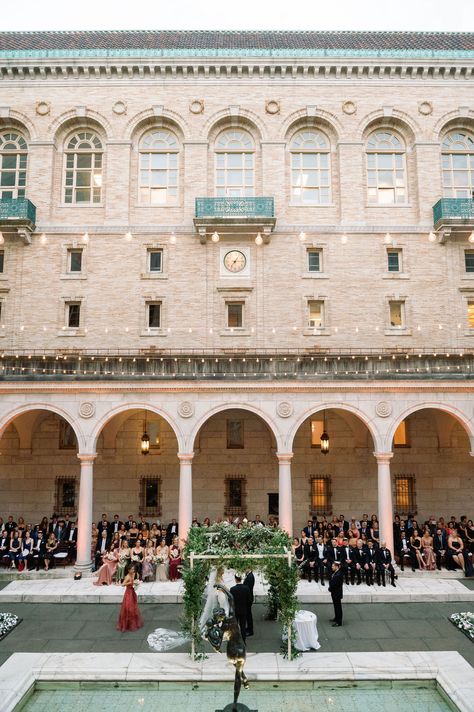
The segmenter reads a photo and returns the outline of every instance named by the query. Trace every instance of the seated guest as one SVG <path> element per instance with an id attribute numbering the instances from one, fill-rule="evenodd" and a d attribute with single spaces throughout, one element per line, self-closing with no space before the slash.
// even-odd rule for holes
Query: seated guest
<path id="1" fill-rule="evenodd" d="M 111 526 L 108 520 L 107 515 L 108 514 L 104 513 L 102 515 L 101 521 L 97 523 L 97 528 L 99 532 L 99 538 L 104 530 L 107 532 L 107 536 L 111 536 L 110 535 Z"/>
<path id="2" fill-rule="evenodd" d="M 364 567 L 366 571 L 366 579 L 367 585 L 374 585 L 374 574 L 376 567 L 376 555 L 377 551 L 371 538 L 368 541 L 366 553 L 366 560 L 367 566 Z"/>
<path id="3" fill-rule="evenodd" d="M 16 568 L 19 560 L 21 556 L 22 546 L 22 540 L 21 533 L 16 529 L 12 532 L 10 540 L 9 553 L 11 564 L 11 568 Z"/>
<path id="4" fill-rule="evenodd" d="M 118 556 L 118 564 L 116 572 L 116 579 L 117 583 L 122 583 L 124 577 L 126 573 L 126 570 L 131 560 L 131 552 L 127 538 L 122 538 L 120 546 Z"/>
<path id="5" fill-rule="evenodd" d="M 356 563 L 356 555 L 354 545 L 351 546 L 347 537 L 344 537 L 343 541 L 344 557 L 344 562 L 343 571 L 345 578 L 346 584 L 349 584 L 349 578 L 352 585 L 354 585 L 355 581 Z"/>
<path id="6" fill-rule="evenodd" d="M 376 546 L 379 546 L 380 542 L 380 535 L 379 524 L 377 520 L 378 519 L 372 519 L 370 530 L 370 537 L 373 541 Z"/>
<path id="7" fill-rule="evenodd" d="M 11 538 L 11 536 L 17 527 L 16 521 L 15 523 L 12 515 L 9 515 L 7 521 L 4 525 L 4 529 L 5 529 L 9 537 Z"/>
<path id="8" fill-rule="evenodd" d="M 139 540 L 136 540 L 135 544 L 131 549 L 130 556 L 131 554 L 131 562 L 135 569 L 140 579 L 142 578 L 142 567 L 144 556 L 144 550 L 141 545 Z"/>
<path id="9" fill-rule="evenodd" d="M 169 553 L 169 577 L 170 581 L 177 581 L 181 575 L 179 569 L 180 564 L 181 566 L 181 551 L 177 544 L 178 543 L 173 543 L 170 548 Z"/>
<path id="10" fill-rule="evenodd" d="M 118 550 L 120 546 L 121 541 L 119 532 L 116 532 L 112 535 L 111 544 L 112 549 Z"/>
<path id="11" fill-rule="evenodd" d="M 421 538 L 419 534 L 418 529 L 415 528 L 411 537 L 410 538 L 410 547 L 414 553 L 417 562 L 420 569 L 425 569 L 425 563 L 422 556 L 422 545 Z M 412 565 L 412 571 L 416 571 L 414 565 Z"/>
<path id="12" fill-rule="evenodd" d="M 95 569 L 97 570 L 101 565 L 103 555 L 105 554 L 109 547 L 110 542 L 107 529 L 103 529 L 99 539 L 96 546 L 94 559 L 95 561 Z"/>
<path id="13" fill-rule="evenodd" d="M 44 536 L 46 536 L 48 532 L 48 519 L 45 515 L 45 518 L 44 516 L 38 525 L 37 524 L 37 529 L 42 531 Z"/>
<path id="14" fill-rule="evenodd" d="M 177 535 L 179 530 L 177 520 L 173 518 L 170 524 L 168 524 L 166 531 L 166 542 L 169 547 L 172 543 L 173 537 Z"/>
<path id="15" fill-rule="evenodd" d="M 148 580 L 151 581 L 155 580 L 156 569 L 155 562 L 155 547 L 154 542 L 150 539 L 148 539 L 145 548 L 144 552 L 144 556 L 142 568 L 142 580 L 144 581 Z"/>
<path id="16" fill-rule="evenodd" d="M 463 551 L 464 545 L 461 538 L 458 534 L 457 528 L 453 528 L 451 533 L 448 539 L 448 554 L 453 563 L 457 565 L 465 572 L 465 564 Z"/>
<path id="17" fill-rule="evenodd" d="M 18 522 L 16 528 L 18 531 L 22 533 L 22 536 L 24 536 L 24 533 L 26 529 L 26 524 L 24 519 L 21 515 L 18 519 Z"/>
<path id="18" fill-rule="evenodd" d="M 376 562 L 377 584 L 380 585 L 380 579 L 382 579 L 382 584 L 385 588 L 385 576 L 387 572 L 390 574 L 391 584 L 395 588 L 395 574 L 392 562 L 391 552 L 386 546 L 385 540 L 381 544 L 376 553 Z"/>
<path id="19" fill-rule="evenodd" d="M 97 581 L 93 584 L 97 586 L 104 585 L 111 585 L 118 566 L 118 555 L 116 549 L 115 551 L 110 543 L 102 557 L 102 564 L 98 571 Z"/>
<path id="20" fill-rule="evenodd" d="M 441 565 L 443 557 L 446 557 L 447 551 L 447 537 L 445 531 L 440 527 L 438 527 L 435 535 L 433 538 L 433 544 L 436 560 L 436 565 L 438 570 L 441 570 Z M 446 564 L 447 566 L 447 559 Z"/>
<path id="21" fill-rule="evenodd" d="M 398 537 L 394 541 L 394 550 L 398 557 L 401 570 L 404 571 L 404 557 L 408 555 L 410 558 L 412 569 L 414 570 L 416 563 L 416 552 L 410 547 L 410 543 L 407 537 L 404 524 L 400 523 L 398 534 Z"/>
<path id="22" fill-rule="evenodd" d="M 9 544 L 10 540 L 7 532 L 4 528 L 0 535 L 0 560 L 8 556 L 9 552 Z"/>
<path id="23" fill-rule="evenodd" d="M 357 575 L 357 585 L 360 585 L 362 581 L 362 575 L 367 576 L 368 564 L 366 552 L 363 542 L 361 538 L 359 538 L 356 543 L 355 548 L 353 552 L 353 559 L 355 563 L 355 572 Z"/>
<path id="24" fill-rule="evenodd" d="M 372 538 L 371 537 L 371 533 L 370 528 L 366 519 L 363 519 L 361 523 L 360 532 L 361 537 L 365 536 L 367 540 Z"/>
<path id="25" fill-rule="evenodd" d="M 47 571 L 54 566 L 54 555 L 58 547 L 58 543 L 54 534 L 55 533 L 50 533 L 46 545 L 46 549 L 44 559 L 45 567 L 45 571 Z"/>
<path id="26" fill-rule="evenodd" d="M 40 567 L 43 567 L 45 563 L 46 547 L 46 533 L 45 535 L 41 529 L 38 533 L 36 542 L 34 544 L 30 553 L 28 563 L 31 570 L 34 568 L 39 572 Z"/>
<path id="27" fill-rule="evenodd" d="M 77 542 L 77 529 L 75 521 L 71 521 L 69 524 L 69 530 L 64 540 L 68 547 L 69 552 L 69 556 L 72 560 L 76 558 Z"/>
<path id="28" fill-rule="evenodd" d="M 422 555 L 425 565 L 426 570 L 430 570 L 431 571 L 435 570 L 436 560 L 433 544 L 433 538 L 431 534 L 428 526 L 426 526 L 422 538 Z"/>
<path id="29" fill-rule="evenodd" d="M 167 547 L 165 538 L 163 537 L 156 548 L 155 552 L 156 572 L 156 581 L 169 581 L 169 548 Z"/>
<path id="30" fill-rule="evenodd" d="M 30 534 L 29 530 L 26 530 L 25 536 L 22 542 L 22 548 L 21 555 L 19 561 L 19 568 L 21 565 L 23 570 L 28 571 L 28 563 L 30 555 L 34 545 L 34 541 Z"/>
<path id="31" fill-rule="evenodd" d="M 121 527 L 124 524 L 120 521 L 118 513 L 117 515 L 116 513 L 113 518 L 113 520 L 110 527 L 112 535 L 120 531 Z"/>
<path id="32" fill-rule="evenodd" d="M 137 541 L 139 537 L 140 532 L 137 526 L 137 525 L 136 521 L 133 521 L 128 531 L 128 535 L 130 546 L 133 547 Z"/>
<path id="33" fill-rule="evenodd" d="M 205 517 L 203 521 L 202 527 L 210 527 L 211 525 L 211 523 L 209 517 Z"/>
<path id="34" fill-rule="evenodd" d="M 146 521 L 144 516 L 140 514 L 139 517 L 139 518 L 138 528 L 141 530 L 145 529 L 148 530 L 150 529 L 150 524 Z"/>
<path id="35" fill-rule="evenodd" d="M 155 547 L 156 547 L 161 539 L 161 530 L 159 530 L 157 524 L 155 523 L 151 526 L 149 538 L 154 542 Z"/>
<path id="36" fill-rule="evenodd" d="M 129 514 L 126 522 L 125 523 L 125 527 L 126 531 L 129 531 L 132 526 L 134 522 L 133 515 L 131 514 Z"/>

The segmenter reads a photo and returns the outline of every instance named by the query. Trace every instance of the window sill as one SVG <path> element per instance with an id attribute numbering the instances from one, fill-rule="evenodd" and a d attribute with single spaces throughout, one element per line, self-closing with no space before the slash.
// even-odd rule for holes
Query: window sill
<path id="1" fill-rule="evenodd" d="M 5 337 L 7 335 L 4 327 L 3 325 L 0 329 L 0 338 Z"/>
<path id="2" fill-rule="evenodd" d="M 401 204 L 396 204 L 391 203 L 385 204 L 374 203 L 370 203 L 365 205 L 366 208 L 391 208 L 389 209 L 398 208 L 411 208 L 414 206 L 413 205 L 409 203 Z"/>
<path id="3" fill-rule="evenodd" d="M 161 280 L 165 279 L 164 280 L 168 279 L 168 275 L 161 273 L 142 272 L 140 276 L 141 279 Z"/>
<path id="4" fill-rule="evenodd" d="M 105 203 L 59 203 L 58 208 L 65 208 L 69 209 L 73 208 L 86 209 L 94 208 L 105 209 Z"/>
<path id="5" fill-rule="evenodd" d="M 326 327 L 322 328 L 314 328 L 306 327 L 303 332 L 303 336 L 329 336 L 332 334 L 331 333 L 330 329 Z"/>
<path id="6" fill-rule="evenodd" d="M 81 328 L 65 328 L 63 329 L 62 329 L 57 332 L 57 336 L 64 337 L 81 337 L 86 336 L 86 332 Z"/>
<path id="7" fill-rule="evenodd" d="M 330 276 L 326 273 L 322 272 L 305 272 L 300 276 L 304 279 L 328 279 L 329 277 Z"/>
<path id="8" fill-rule="evenodd" d="M 400 280 L 406 279 L 410 279 L 410 275 L 409 273 L 399 272 L 385 272 L 382 276 L 383 279 L 396 279 Z"/>
<path id="9" fill-rule="evenodd" d="M 85 280 L 87 279 L 87 275 L 83 273 L 79 273 L 75 274 L 71 273 L 65 273 L 60 275 L 60 279 L 63 280 Z"/>
<path id="10" fill-rule="evenodd" d="M 411 336 L 412 334 L 412 330 L 405 327 L 401 327 L 399 328 L 391 328 L 385 329 L 384 334 L 384 335 L 391 336 Z"/>
<path id="11" fill-rule="evenodd" d="M 249 330 L 242 328 L 227 328 L 220 331 L 220 336 L 229 337 L 243 337 L 241 336 L 248 337 L 252 335 L 252 334 Z"/>
<path id="12" fill-rule="evenodd" d="M 463 335 L 466 337 L 474 337 L 474 328 L 470 328 L 470 329 L 465 330 Z"/>
<path id="13" fill-rule="evenodd" d="M 332 208 L 336 207 L 336 204 L 332 202 L 330 203 L 313 203 L 315 204 L 302 203 L 290 202 L 288 205 L 289 208 L 297 207 L 298 208 Z"/>
<path id="14" fill-rule="evenodd" d="M 143 330 L 139 333 L 140 337 L 163 337 L 168 335 L 168 334 L 167 330 L 154 328 L 150 328 Z"/>
<path id="15" fill-rule="evenodd" d="M 472 273 L 466 274 L 466 273 L 460 278 L 463 280 L 474 280 L 474 272 Z M 1 280 L 1 276 L 0 278 Z"/>
<path id="16" fill-rule="evenodd" d="M 147 204 L 135 204 L 134 207 L 136 209 L 165 209 L 182 208 L 184 203 L 176 203 L 172 204 L 170 203 L 168 204 L 159 204 L 155 205 Z"/>
<path id="17" fill-rule="evenodd" d="M 3 273 L 1 273 L 0 276 L 0 281 L 7 281 L 9 280 L 9 276 L 7 274 Z"/>

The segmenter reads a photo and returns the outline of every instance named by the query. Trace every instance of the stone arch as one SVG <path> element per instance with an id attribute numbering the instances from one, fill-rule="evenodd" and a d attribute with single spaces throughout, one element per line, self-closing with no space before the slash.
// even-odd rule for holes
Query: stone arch
<path id="1" fill-rule="evenodd" d="M 273 419 L 264 411 L 248 403 L 236 402 L 217 405 L 210 410 L 203 414 L 195 424 L 188 436 L 186 442 L 188 449 L 187 451 L 192 452 L 197 437 L 201 429 L 211 417 L 222 412 L 230 410 L 242 410 L 250 412 L 261 418 L 266 424 L 275 440 L 278 451 L 282 451 L 283 439 Z"/>
<path id="2" fill-rule="evenodd" d="M 97 445 L 98 439 L 103 429 L 112 419 L 116 415 L 121 414 L 127 411 L 141 411 L 145 410 L 157 414 L 165 420 L 171 428 L 176 438 L 178 445 L 178 451 L 184 451 L 185 439 L 183 434 L 177 423 L 173 419 L 169 413 L 149 402 L 134 402 L 120 405 L 106 412 L 96 423 L 93 430 L 90 435 L 89 441 L 90 445 L 90 453 L 95 454 L 97 450 Z"/>
<path id="3" fill-rule="evenodd" d="M 168 128 L 177 134 L 181 143 L 188 138 L 190 134 L 188 125 L 182 116 L 171 110 L 163 110 L 163 114 L 157 115 L 151 108 L 141 112 L 130 119 L 127 123 L 124 129 L 124 138 L 136 143 L 141 134 L 152 127 L 163 128 Z"/>
<path id="4" fill-rule="evenodd" d="M 369 134 L 378 127 L 383 128 L 391 128 L 397 131 L 401 134 L 405 141 L 407 148 L 414 143 L 416 139 L 420 137 L 422 133 L 418 124 L 407 113 L 396 110 L 389 116 L 384 115 L 383 110 L 381 109 L 368 114 L 364 117 L 359 124 L 357 131 L 357 136 L 359 140 L 365 143 Z"/>
<path id="5" fill-rule="evenodd" d="M 48 139 L 60 143 L 64 140 L 66 135 L 75 129 L 89 128 L 98 131 L 106 141 L 113 138 L 113 132 L 111 124 L 104 116 L 93 110 L 86 109 L 83 115 L 79 115 L 75 110 L 71 110 L 60 115 L 52 122 L 48 128 Z"/>
<path id="6" fill-rule="evenodd" d="M 27 142 L 34 140 L 37 138 L 36 130 L 34 125 L 28 117 L 20 112 L 10 110 L 9 116 L 0 118 L 0 131 L 8 130 L 10 128 L 20 131 L 24 136 Z"/>
<path id="7" fill-rule="evenodd" d="M 442 411 L 449 414 L 454 417 L 464 429 L 471 442 L 471 448 L 474 452 L 474 423 L 458 408 L 445 403 L 435 402 L 427 401 L 429 402 L 418 403 L 410 406 L 403 411 L 392 423 L 385 437 L 384 452 L 391 452 L 394 434 L 400 423 L 410 415 L 418 411 L 428 409 Z"/>
<path id="8" fill-rule="evenodd" d="M 433 128 L 432 140 L 440 142 L 440 145 L 445 134 L 454 129 L 465 129 L 474 132 L 474 117 L 467 114 L 460 114 L 459 111 L 454 111 L 445 114 L 440 118 Z"/>
<path id="9" fill-rule="evenodd" d="M 239 127 L 248 130 L 252 135 L 257 145 L 259 141 L 265 140 L 267 137 L 266 127 L 259 117 L 252 112 L 244 109 L 240 109 L 238 114 L 233 114 L 229 108 L 215 114 L 209 119 L 204 128 L 203 132 L 212 146 L 218 134 L 223 130 L 227 128 L 235 128 Z"/>
<path id="10" fill-rule="evenodd" d="M 36 402 L 38 403 L 29 403 L 16 408 L 0 418 L 0 438 L 10 424 L 14 423 L 15 418 L 19 416 L 37 410 L 48 411 L 61 417 L 68 422 L 71 427 L 74 431 L 77 440 L 79 452 L 83 451 L 86 444 L 86 438 L 79 424 L 69 412 L 55 405 L 48 403 Z"/>
<path id="11" fill-rule="evenodd" d="M 383 436 L 377 429 L 371 417 L 365 412 L 353 405 L 343 402 L 334 402 L 332 403 L 325 403 L 316 405 L 307 409 L 295 419 L 287 434 L 285 445 L 287 453 L 292 451 L 294 439 L 300 427 L 308 417 L 322 411 L 337 410 L 345 411 L 354 415 L 367 427 L 372 439 L 375 452 L 382 451 L 383 441 Z"/>
<path id="12" fill-rule="evenodd" d="M 299 130 L 306 128 L 320 128 L 323 132 L 328 134 L 332 147 L 336 144 L 340 137 L 343 133 L 343 129 L 337 117 L 329 112 L 317 109 L 314 116 L 309 116 L 306 109 L 301 109 L 290 114 L 282 123 L 279 130 L 279 134 L 282 140 L 289 142 L 292 136 Z"/>

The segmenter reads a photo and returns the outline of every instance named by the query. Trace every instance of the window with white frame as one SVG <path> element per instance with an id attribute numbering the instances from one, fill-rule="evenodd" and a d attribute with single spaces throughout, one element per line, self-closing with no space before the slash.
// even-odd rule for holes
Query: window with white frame
<path id="1" fill-rule="evenodd" d="M 162 303 L 157 301 L 151 302 L 146 302 L 146 311 L 147 325 L 148 329 L 160 329 L 162 316 L 161 312 L 162 308 Z"/>
<path id="2" fill-rule="evenodd" d="M 74 274 L 78 274 L 82 272 L 83 262 L 83 248 L 70 248 L 67 252 L 67 268 L 69 273 Z"/>
<path id="3" fill-rule="evenodd" d="M 308 313 L 308 327 L 313 328 L 324 328 L 324 302 L 321 300 L 314 300 L 310 299 L 312 300 L 308 300 L 308 305 L 307 309 Z"/>
<path id="4" fill-rule="evenodd" d="M 72 329 L 76 329 L 80 327 L 81 319 L 81 302 L 77 301 L 67 301 L 66 304 L 66 326 Z"/>
<path id="5" fill-rule="evenodd" d="M 163 250 L 160 248 L 151 248 L 147 250 L 147 271 L 152 274 L 162 273 L 163 269 Z"/>
<path id="6" fill-rule="evenodd" d="M 443 193 L 444 197 L 453 198 L 474 198 L 474 135 L 466 131 L 457 130 L 448 133 L 444 138 L 442 142 L 442 153 L 441 157 L 442 165 L 442 173 Z"/>
<path id="7" fill-rule="evenodd" d="M 290 146 L 291 158 L 291 197 L 293 202 L 308 205 L 329 204 L 331 199 L 330 146 L 328 138 L 319 130 L 307 129 L 298 132 L 293 138 Z"/>
<path id="8" fill-rule="evenodd" d="M 387 249 L 387 271 L 393 273 L 402 272 L 402 250 L 390 248 L 391 249 Z"/>
<path id="9" fill-rule="evenodd" d="M 139 149 L 139 202 L 143 205 L 161 205 L 176 204 L 178 195 L 178 174 L 179 142 L 175 134 L 165 128 L 148 133 L 141 139 Z"/>
<path id="10" fill-rule="evenodd" d="M 255 187 L 255 148 L 252 136 L 245 130 L 236 128 L 223 131 L 217 138 L 215 146 L 215 196 L 220 197 L 253 197 Z"/>
<path id="11" fill-rule="evenodd" d="M 390 328 L 404 328 L 405 324 L 405 305 L 404 301 L 400 300 L 389 300 L 389 324 Z"/>
<path id="12" fill-rule="evenodd" d="M 405 146 L 401 138 L 391 130 L 377 130 L 369 136 L 366 148 L 367 180 L 368 200 L 369 204 L 380 204 L 385 205 L 407 203 L 406 159 Z"/>
<path id="13" fill-rule="evenodd" d="M 468 273 L 474 273 L 474 250 L 465 250 L 464 255 L 465 267 L 465 271 Z"/>
<path id="14" fill-rule="evenodd" d="M 468 299 L 467 302 L 467 320 L 468 326 L 470 329 L 474 329 L 474 299 Z"/>
<path id="15" fill-rule="evenodd" d="M 64 203 L 69 204 L 97 204 L 101 202 L 102 190 L 102 178 L 103 148 L 101 140 L 98 135 L 90 131 L 79 131 L 68 139 L 65 150 Z"/>
<path id="16" fill-rule="evenodd" d="M 243 328 L 244 302 L 234 301 L 226 302 L 226 328 Z"/>
<path id="17" fill-rule="evenodd" d="M 307 250 L 307 268 L 309 272 L 322 272 L 322 249 L 311 249 L 313 248 Z"/>
<path id="18" fill-rule="evenodd" d="M 24 138 L 18 132 L 10 130 L 0 134 L 0 199 L 5 199 L 24 198 L 26 186 L 27 152 L 27 144 Z"/>

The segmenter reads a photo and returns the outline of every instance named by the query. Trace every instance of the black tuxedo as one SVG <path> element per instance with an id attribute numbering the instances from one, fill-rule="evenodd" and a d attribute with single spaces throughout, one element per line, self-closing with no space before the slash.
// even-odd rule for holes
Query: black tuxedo
<path id="1" fill-rule="evenodd" d="M 6 522 L 3 527 L 7 533 L 10 538 L 11 536 L 11 535 L 16 528 L 17 528 L 17 524 L 14 522 Z"/>
<path id="2" fill-rule="evenodd" d="M 102 545 L 103 540 L 102 537 L 99 537 L 97 543 L 95 553 L 95 568 L 97 569 L 99 568 L 102 556 L 108 548 L 110 544 L 110 539 L 108 535 L 105 540 L 105 544 L 104 549 Z"/>
<path id="3" fill-rule="evenodd" d="M 244 644 L 246 639 L 246 631 L 248 614 L 252 604 L 253 598 L 249 587 L 241 583 L 238 583 L 229 590 L 234 599 L 235 616 L 239 624 Z"/>
<path id="4" fill-rule="evenodd" d="M 121 527 L 123 523 L 121 521 L 117 521 L 117 523 L 115 520 L 111 523 L 110 528 L 110 533 L 113 534 L 117 532 L 119 532 L 120 528 Z"/>
<path id="5" fill-rule="evenodd" d="M 303 545 L 303 554 L 304 558 L 303 571 L 309 581 L 311 581 L 312 573 L 316 581 L 316 568 L 315 564 L 316 560 L 316 553 L 314 549 L 314 545 L 309 545 L 311 544 L 307 543 Z"/>
<path id="6" fill-rule="evenodd" d="M 340 568 L 332 574 L 329 584 L 329 591 L 331 595 L 334 607 L 334 620 L 336 624 L 342 625 L 342 619 L 343 615 L 342 610 L 343 588 L 343 570 Z"/>
<path id="7" fill-rule="evenodd" d="M 344 569 L 345 578 L 347 585 L 349 582 L 349 576 L 352 585 L 355 581 L 355 576 L 357 557 L 357 553 L 354 547 L 345 546 L 343 547 L 345 556 Z"/>
<path id="8" fill-rule="evenodd" d="M 383 586 L 385 586 L 385 572 L 390 571 L 391 583 L 394 587 L 394 582 L 395 574 L 394 569 L 392 563 L 392 558 L 391 553 L 389 549 L 380 547 L 377 551 L 375 559 L 376 563 L 377 582 L 379 586 L 381 577 Z"/>
<path id="9" fill-rule="evenodd" d="M 176 523 L 172 523 L 168 524 L 166 531 L 166 537 L 165 535 L 166 543 L 169 547 L 170 546 L 172 542 L 173 536 L 178 535 L 179 530 L 177 521 Z"/>
<path id="10" fill-rule="evenodd" d="M 39 538 L 33 546 L 28 557 L 28 567 L 31 568 L 35 567 L 38 572 L 40 566 L 43 566 L 46 553 L 46 542 L 43 537 L 40 542 Z"/>
<path id="11" fill-rule="evenodd" d="M 394 545 L 395 553 L 398 554 L 400 567 L 403 572 L 404 568 L 404 557 L 407 553 L 410 557 L 412 569 L 416 568 L 416 554 L 414 550 L 410 547 L 410 542 L 408 537 L 406 531 L 399 531 L 399 535 L 394 541 Z"/>
<path id="12" fill-rule="evenodd" d="M 253 591 L 255 583 L 255 578 L 253 572 L 249 571 L 251 572 L 247 573 L 243 581 L 243 585 L 248 587 L 251 593 L 251 602 L 248 611 L 246 622 L 246 635 L 253 635 L 253 625 L 252 606 L 254 597 L 253 595 Z"/>
<path id="13" fill-rule="evenodd" d="M 317 582 L 319 577 L 321 579 L 321 583 L 324 587 L 324 573 L 325 565 L 324 561 L 326 560 L 327 547 L 323 544 L 316 543 L 314 546 L 315 557 L 316 575 L 316 580 Z"/>
<path id="14" fill-rule="evenodd" d="M 435 533 L 433 536 L 433 547 L 435 552 L 437 568 L 440 570 L 442 557 L 441 551 L 445 551 L 445 555 L 448 550 L 447 539 L 446 533 L 444 531 L 439 535 Z"/>
<path id="15" fill-rule="evenodd" d="M 102 533 L 105 529 L 107 531 L 107 535 L 109 538 L 111 530 L 111 525 L 108 521 L 104 521 L 102 520 L 97 524 L 97 528 L 99 533 L 99 540 L 100 538 Z"/>

